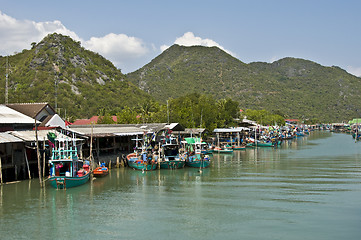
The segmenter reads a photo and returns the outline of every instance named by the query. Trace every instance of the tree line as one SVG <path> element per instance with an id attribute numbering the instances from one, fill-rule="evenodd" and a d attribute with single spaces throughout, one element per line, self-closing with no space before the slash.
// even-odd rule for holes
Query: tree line
<path id="1" fill-rule="evenodd" d="M 239 103 L 229 98 L 226 98 L 217 100 L 211 96 L 197 93 L 194 93 L 173 99 L 169 99 L 166 103 L 162 104 L 153 100 L 145 101 L 134 107 L 130 107 L 126 106 L 118 111 L 114 111 L 102 108 L 99 113 L 100 117 L 97 124 L 135 124 L 146 123 L 169 122 L 178 122 L 186 128 L 205 128 L 211 131 L 216 128 L 231 127 L 237 126 L 235 119 L 241 119 L 246 116 L 249 120 L 253 120 L 264 125 L 284 125 L 284 117 L 277 114 L 273 114 L 265 110 L 254 110 L 248 109 L 240 112 Z M 116 123 L 112 118 L 112 114 L 117 116 Z"/>

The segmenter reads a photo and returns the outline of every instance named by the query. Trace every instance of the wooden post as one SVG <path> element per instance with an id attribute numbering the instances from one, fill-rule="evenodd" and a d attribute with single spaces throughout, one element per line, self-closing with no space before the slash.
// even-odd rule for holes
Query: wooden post
<path id="1" fill-rule="evenodd" d="M 117 168 L 119 168 L 119 156 L 117 156 L 116 165 Z"/>
<path id="2" fill-rule="evenodd" d="M 116 140 L 114 135 L 113 140 L 113 152 L 115 155 L 116 151 Z"/>
<path id="3" fill-rule="evenodd" d="M 28 171 L 29 180 L 31 180 L 31 176 L 30 171 L 29 164 L 26 152 L 26 148 L 24 152 L 25 160 L 27 165 Z"/>
<path id="4" fill-rule="evenodd" d="M 12 143 L 11 146 L 11 155 L 12 163 L 14 166 L 15 175 L 15 179 L 16 181 L 18 180 L 18 176 L 17 163 L 14 162 L 14 147 Z"/>
<path id="5" fill-rule="evenodd" d="M 45 179 L 45 173 L 46 159 L 46 155 L 45 151 L 46 149 L 45 144 L 46 140 L 45 142 L 45 138 L 44 136 L 43 145 L 43 176 Z"/>
<path id="6" fill-rule="evenodd" d="M 1 164 L 2 159 L 0 156 L 0 184 L 2 185 L 3 184 L 2 171 L 2 162 Z"/>
<path id="7" fill-rule="evenodd" d="M 89 158 L 90 164 L 90 168 L 91 172 L 93 170 L 92 167 L 92 157 L 93 159 L 92 153 L 93 137 L 93 123 L 91 123 L 91 131 L 90 146 L 90 153 Z"/>
<path id="8" fill-rule="evenodd" d="M 35 120 L 35 127 L 36 143 L 37 155 L 38 165 L 38 169 L 39 179 L 40 187 L 44 186 L 42 184 L 41 168 L 40 159 L 39 145 L 38 138 L 38 131 L 36 122 L 36 118 Z"/>
<path id="9" fill-rule="evenodd" d="M 83 159 L 83 151 L 82 147 L 83 143 L 81 141 L 80 148 L 80 159 L 84 160 Z"/>
<path id="10" fill-rule="evenodd" d="M 99 162 L 99 154 L 100 150 L 99 143 L 99 137 L 97 137 L 96 139 L 97 147 L 97 151 L 96 149 L 97 155 L 97 159 Z"/>

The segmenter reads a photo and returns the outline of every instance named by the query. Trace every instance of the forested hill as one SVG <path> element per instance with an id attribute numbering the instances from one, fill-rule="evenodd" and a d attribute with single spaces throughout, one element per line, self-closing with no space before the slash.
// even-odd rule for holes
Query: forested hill
<path id="1" fill-rule="evenodd" d="M 80 43 L 73 40 L 69 37 L 54 33 L 45 37 L 40 43 L 33 43 L 31 50 L 24 50 L 20 53 L 8 57 L 9 67 L 9 86 L 8 103 L 36 102 L 48 102 L 55 108 L 55 99 L 57 99 L 58 112 L 63 116 L 67 112 L 67 117 L 76 118 L 83 118 L 98 114 L 101 109 L 107 109 L 115 112 L 119 109 L 125 106 L 135 106 L 150 99 L 150 96 L 126 80 L 125 76 L 108 60 L 96 53 L 87 50 L 81 47 Z M 0 57 L 0 103 L 4 103 L 5 97 L 5 87 L 6 57 Z"/>
<path id="2" fill-rule="evenodd" d="M 195 92 L 209 94 L 217 98 L 229 97 L 239 102 L 241 108 L 264 109 L 294 118 L 316 118 L 322 121 L 340 121 L 360 116 L 361 104 L 359 98 L 361 91 L 361 79 L 350 74 L 338 67 L 326 67 L 311 61 L 301 59 L 287 58 L 271 63 L 258 62 L 246 64 L 228 54 L 217 47 L 204 47 L 200 46 L 188 47 L 173 45 L 142 68 L 128 75 L 129 80 L 161 101 L 164 101 L 170 97 L 174 98 Z"/>
<path id="3" fill-rule="evenodd" d="M 361 78 L 356 77 L 337 67 L 325 67 L 313 62 L 301 59 L 287 58 L 271 63 L 258 62 L 246 64 L 228 54 L 216 47 L 188 47 L 173 45 L 142 68 L 125 76 L 108 60 L 96 53 L 85 49 L 77 42 L 68 37 L 55 33 L 47 36 L 40 43 L 33 43 L 31 49 L 9 56 L 9 103 L 36 102 L 48 102 L 55 107 L 55 100 L 62 117 L 66 111 L 68 117 L 83 118 L 98 114 L 101 109 L 107 109 L 113 113 L 118 113 L 123 106 L 134 107 L 148 102 L 153 98 L 163 103 L 170 98 L 176 98 L 191 93 L 208 94 L 217 99 L 230 98 L 240 103 L 241 109 L 265 109 L 286 117 L 318 119 L 324 122 L 348 120 L 360 116 L 361 104 L 358 100 L 361 92 Z M 0 104 L 5 102 L 6 57 L 0 57 Z"/>

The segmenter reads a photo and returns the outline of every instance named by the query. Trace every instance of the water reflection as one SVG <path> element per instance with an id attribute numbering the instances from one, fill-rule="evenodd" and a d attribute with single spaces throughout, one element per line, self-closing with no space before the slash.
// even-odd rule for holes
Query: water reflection
<path id="1" fill-rule="evenodd" d="M 79 187 L 65 190 L 58 190 L 48 187 L 42 190 L 37 179 L 14 184 L 0 186 L 0 236 L 10 236 L 14 239 L 45 238 L 63 239 L 68 238 L 93 239 L 148 239 L 154 236 L 158 239 L 237 239 L 241 236 L 248 239 L 278 239 L 285 238 L 285 231 L 293 232 L 291 239 L 341 239 L 360 239 L 361 233 L 358 224 L 361 220 L 359 200 L 361 196 L 360 186 L 361 180 L 361 143 L 355 143 L 349 135 L 339 135 L 326 132 L 316 132 L 307 137 L 286 141 L 278 148 L 258 148 L 235 151 L 233 155 L 213 154 L 211 167 L 203 170 L 187 168 L 175 170 L 161 170 L 142 173 L 128 168 L 112 169 L 107 177 L 92 179 L 90 183 Z M 337 229 L 344 229 L 342 237 Z"/>

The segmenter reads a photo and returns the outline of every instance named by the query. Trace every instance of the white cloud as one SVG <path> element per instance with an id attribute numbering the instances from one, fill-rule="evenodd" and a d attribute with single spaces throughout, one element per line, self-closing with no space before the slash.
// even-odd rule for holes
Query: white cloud
<path id="1" fill-rule="evenodd" d="M 10 55 L 16 52 L 20 52 L 24 49 L 30 49 L 32 41 L 38 43 L 47 35 L 56 32 L 71 37 L 73 40 L 80 41 L 85 48 L 96 52 L 108 59 L 115 65 L 123 70 L 133 70 L 140 67 L 138 61 L 143 62 L 149 52 L 152 48 L 155 53 L 154 46 L 149 46 L 150 50 L 149 50 L 147 45 L 140 39 L 135 37 L 131 37 L 124 34 L 119 34 L 111 33 L 101 37 L 92 37 L 88 40 L 83 40 L 74 32 L 68 29 L 58 20 L 43 22 L 38 22 L 27 20 L 18 20 L 5 14 L 0 11 L 0 55 Z"/>
<path id="2" fill-rule="evenodd" d="M 130 37 L 124 34 L 118 34 L 110 33 L 103 37 L 91 37 L 90 40 L 84 42 L 84 47 L 96 52 L 100 54 L 110 60 L 116 65 L 122 64 L 123 63 L 130 59 L 136 59 L 142 57 L 148 53 L 148 49 L 141 39 L 134 37 Z"/>
<path id="3" fill-rule="evenodd" d="M 74 32 L 67 29 L 60 21 L 36 22 L 28 20 L 18 20 L 9 16 L 5 14 L 0 11 L 0 55 L 7 55 L 12 54 L 17 51 L 21 51 L 24 49 L 29 49 L 32 42 L 38 42 L 44 38 L 47 35 L 54 32 L 69 36 L 77 41 L 82 40 Z"/>
<path id="4" fill-rule="evenodd" d="M 352 74 L 358 77 L 361 77 L 361 67 L 357 67 L 347 66 L 347 70 L 346 68 L 347 72 L 350 72 L 348 73 Z"/>
<path id="5" fill-rule="evenodd" d="M 162 45 L 160 48 L 160 49 L 162 52 L 169 48 L 171 46 L 167 45 Z"/>
<path id="6" fill-rule="evenodd" d="M 284 57 L 280 57 L 274 56 L 272 57 L 271 58 L 271 59 L 267 62 L 272 63 L 281 59 L 282 58 Z"/>
<path id="7" fill-rule="evenodd" d="M 182 36 L 180 37 L 175 40 L 174 44 L 176 44 L 184 46 L 202 46 L 211 47 L 215 46 L 221 49 L 231 55 L 235 57 L 236 57 L 236 54 L 232 53 L 232 52 L 226 49 L 222 46 L 216 42 L 210 39 L 202 39 L 201 37 L 197 37 L 191 32 L 187 32 Z M 163 44 L 160 48 L 162 52 L 170 46 L 164 45 Z"/>

